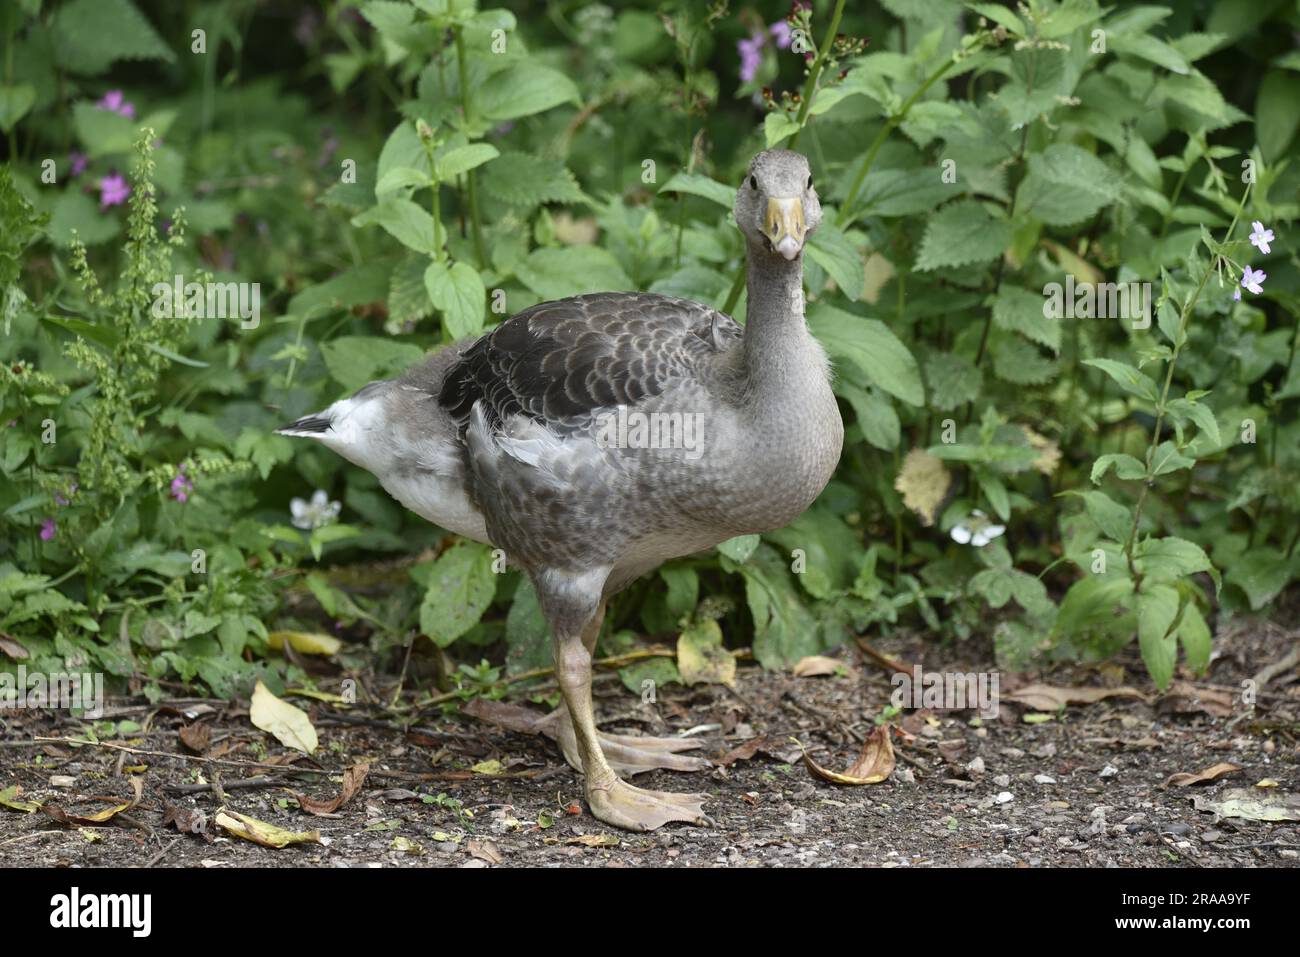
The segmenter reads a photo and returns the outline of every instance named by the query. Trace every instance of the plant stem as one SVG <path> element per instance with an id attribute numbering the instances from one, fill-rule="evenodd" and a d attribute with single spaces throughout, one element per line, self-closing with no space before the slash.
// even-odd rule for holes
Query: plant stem
<path id="1" fill-rule="evenodd" d="M 479 269 L 485 268 L 487 260 L 483 239 L 481 221 L 478 203 L 475 170 L 468 170 L 466 174 L 467 195 L 470 215 L 476 262 Z M 469 86 L 467 64 L 462 27 L 456 26 L 454 35 L 463 118 L 467 126 L 471 118 L 470 100 L 468 90 Z"/>
<path id="2" fill-rule="evenodd" d="M 841 229 L 853 220 L 850 212 L 879 151 L 891 131 L 900 125 L 916 102 L 957 62 L 951 58 L 940 65 L 903 104 L 897 113 L 888 119 L 871 144 L 851 184 L 848 194 L 837 215 L 836 224 Z"/>
<path id="3" fill-rule="evenodd" d="M 804 87 L 800 108 L 796 118 L 797 126 L 788 143 L 788 148 L 794 150 L 817 91 L 817 81 L 837 35 L 846 0 L 837 0 L 832 16 L 831 23 L 815 58 Z"/>
<path id="4" fill-rule="evenodd" d="M 1160 436 L 1175 368 L 1185 340 L 1186 327 L 1191 313 L 1211 275 L 1215 273 L 1220 254 L 1216 253 L 1206 268 L 1200 281 L 1192 295 L 1186 300 L 1180 314 L 1178 332 L 1167 366 L 1161 393 L 1156 408 L 1156 417 L 1146 457 L 1146 474 L 1134 511 L 1133 521 L 1124 548 L 1125 557 L 1136 591 L 1142 582 L 1135 565 L 1134 552 L 1141 516 L 1150 489 L 1154 482 L 1153 467 L 1156 451 L 1160 443 Z M 1230 242 L 1253 185 L 1248 183 L 1226 235 L 1224 243 Z"/>

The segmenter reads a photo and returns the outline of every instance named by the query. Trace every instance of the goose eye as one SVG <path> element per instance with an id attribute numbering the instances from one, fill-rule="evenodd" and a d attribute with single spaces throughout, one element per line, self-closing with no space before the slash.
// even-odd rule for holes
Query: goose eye
<path id="1" fill-rule="evenodd" d="M 751 189 L 757 190 L 758 186 L 757 185 L 756 177 L 752 174 L 749 178 L 749 184 Z"/>

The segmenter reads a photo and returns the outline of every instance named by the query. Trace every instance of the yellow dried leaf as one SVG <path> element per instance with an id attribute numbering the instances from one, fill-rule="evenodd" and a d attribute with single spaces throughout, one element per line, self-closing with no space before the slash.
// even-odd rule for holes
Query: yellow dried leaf
<path id="1" fill-rule="evenodd" d="M 321 843 L 320 835 L 318 831 L 292 832 L 269 823 L 235 812 L 222 809 L 216 815 L 215 822 L 218 826 L 236 836 L 266 847 L 279 848 L 298 843 Z"/>
<path id="2" fill-rule="evenodd" d="M 932 526 L 951 485 L 951 477 L 941 460 L 923 449 L 912 449 L 904 459 L 893 488 L 902 495 L 904 504 L 918 515 L 926 526 Z"/>
<path id="3" fill-rule="evenodd" d="M 1061 459 L 1061 452 L 1057 443 L 1026 426 L 1020 426 L 1031 446 L 1038 454 L 1032 465 L 1042 474 L 1050 477 L 1055 471 Z"/>
<path id="4" fill-rule="evenodd" d="M 700 683 L 718 683 L 728 686 L 734 686 L 736 671 L 736 658 L 723 647 L 721 630 L 716 620 L 707 620 L 693 624 L 681 633 L 677 645 L 677 668 L 682 679 L 688 686 Z"/>
<path id="5" fill-rule="evenodd" d="M 254 726 L 273 735 L 285 746 L 311 755 L 318 745 L 318 737 L 306 713 L 272 694 L 259 679 L 255 687 L 249 711 L 250 720 Z"/>
<path id="6" fill-rule="evenodd" d="M 857 785 L 880 783 L 891 775 L 896 763 L 890 732 L 890 725 L 887 723 L 878 727 L 869 734 L 857 759 L 843 773 L 831 771 L 815 763 L 797 739 L 806 765 L 813 774 L 837 784 Z"/>
<path id="7" fill-rule="evenodd" d="M 281 650 L 286 642 L 300 653 L 328 656 L 336 654 L 342 647 L 342 641 L 326 634 L 291 631 L 276 631 L 267 635 L 268 646 L 275 650 Z"/>

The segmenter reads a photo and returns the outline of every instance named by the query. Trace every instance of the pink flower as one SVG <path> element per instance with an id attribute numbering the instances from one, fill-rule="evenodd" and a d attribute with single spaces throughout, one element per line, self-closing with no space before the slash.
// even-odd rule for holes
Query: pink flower
<path id="1" fill-rule="evenodd" d="M 178 472 L 171 481 L 170 493 L 173 498 L 181 503 L 185 503 L 193 489 L 193 484 L 186 474 L 186 466 L 183 462 L 178 468 Z"/>
<path id="2" fill-rule="evenodd" d="M 1266 278 L 1266 273 L 1261 270 L 1253 270 L 1250 266 L 1245 266 L 1243 272 L 1241 282 L 1241 286 L 1254 294 L 1259 295 L 1262 291 L 1262 284 Z"/>
<path id="3" fill-rule="evenodd" d="M 746 83 L 754 80 L 762 60 L 761 50 L 766 38 L 762 32 L 754 32 L 750 38 L 737 41 L 737 47 L 741 60 L 739 75 L 740 80 Z"/>
<path id="4" fill-rule="evenodd" d="M 56 533 L 57 527 L 53 518 L 46 518 L 42 523 L 39 535 L 43 541 L 49 541 L 53 539 Z"/>
<path id="5" fill-rule="evenodd" d="M 66 494 L 67 498 L 59 492 L 55 492 L 53 497 L 56 504 L 61 507 L 70 504 L 71 497 L 74 496 L 78 488 L 77 483 L 72 482 Z"/>
<path id="6" fill-rule="evenodd" d="M 770 25 L 769 30 L 770 34 L 774 37 L 776 45 L 778 49 L 787 49 L 791 44 L 791 27 L 786 21 L 782 20 Z"/>
<path id="7" fill-rule="evenodd" d="M 113 206 L 122 204 L 131 195 L 131 190 L 125 179 L 119 174 L 114 173 L 100 179 L 99 184 L 101 195 L 100 201 L 101 211 Z"/>
<path id="8" fill-rule="evenodd" d="M 77 151 L 72 151 L 69 153 L 70 175 L 75 178 L 84 172 L 88 165 L 88 157 Z"/>
<path id="9" fill-rule="evenodd" d="M 135 116 L 135 109 L 133 104 L 125 100 L 123 92 L 118 89 L 108 91 L 95 105 L 99 108 L 125 117 L 133 120 Z"/>

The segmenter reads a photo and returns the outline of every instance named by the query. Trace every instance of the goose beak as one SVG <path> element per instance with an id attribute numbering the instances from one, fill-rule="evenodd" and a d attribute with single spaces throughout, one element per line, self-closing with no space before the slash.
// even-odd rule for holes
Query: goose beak
<path id="1" fill-rule="evenodd" d="M 793 260 L 803 248 L 806 232 L 802 201 L 798 196 L 787 198 L 769 198 L 763 232 L 774 248 L 788 260 Z"/>

